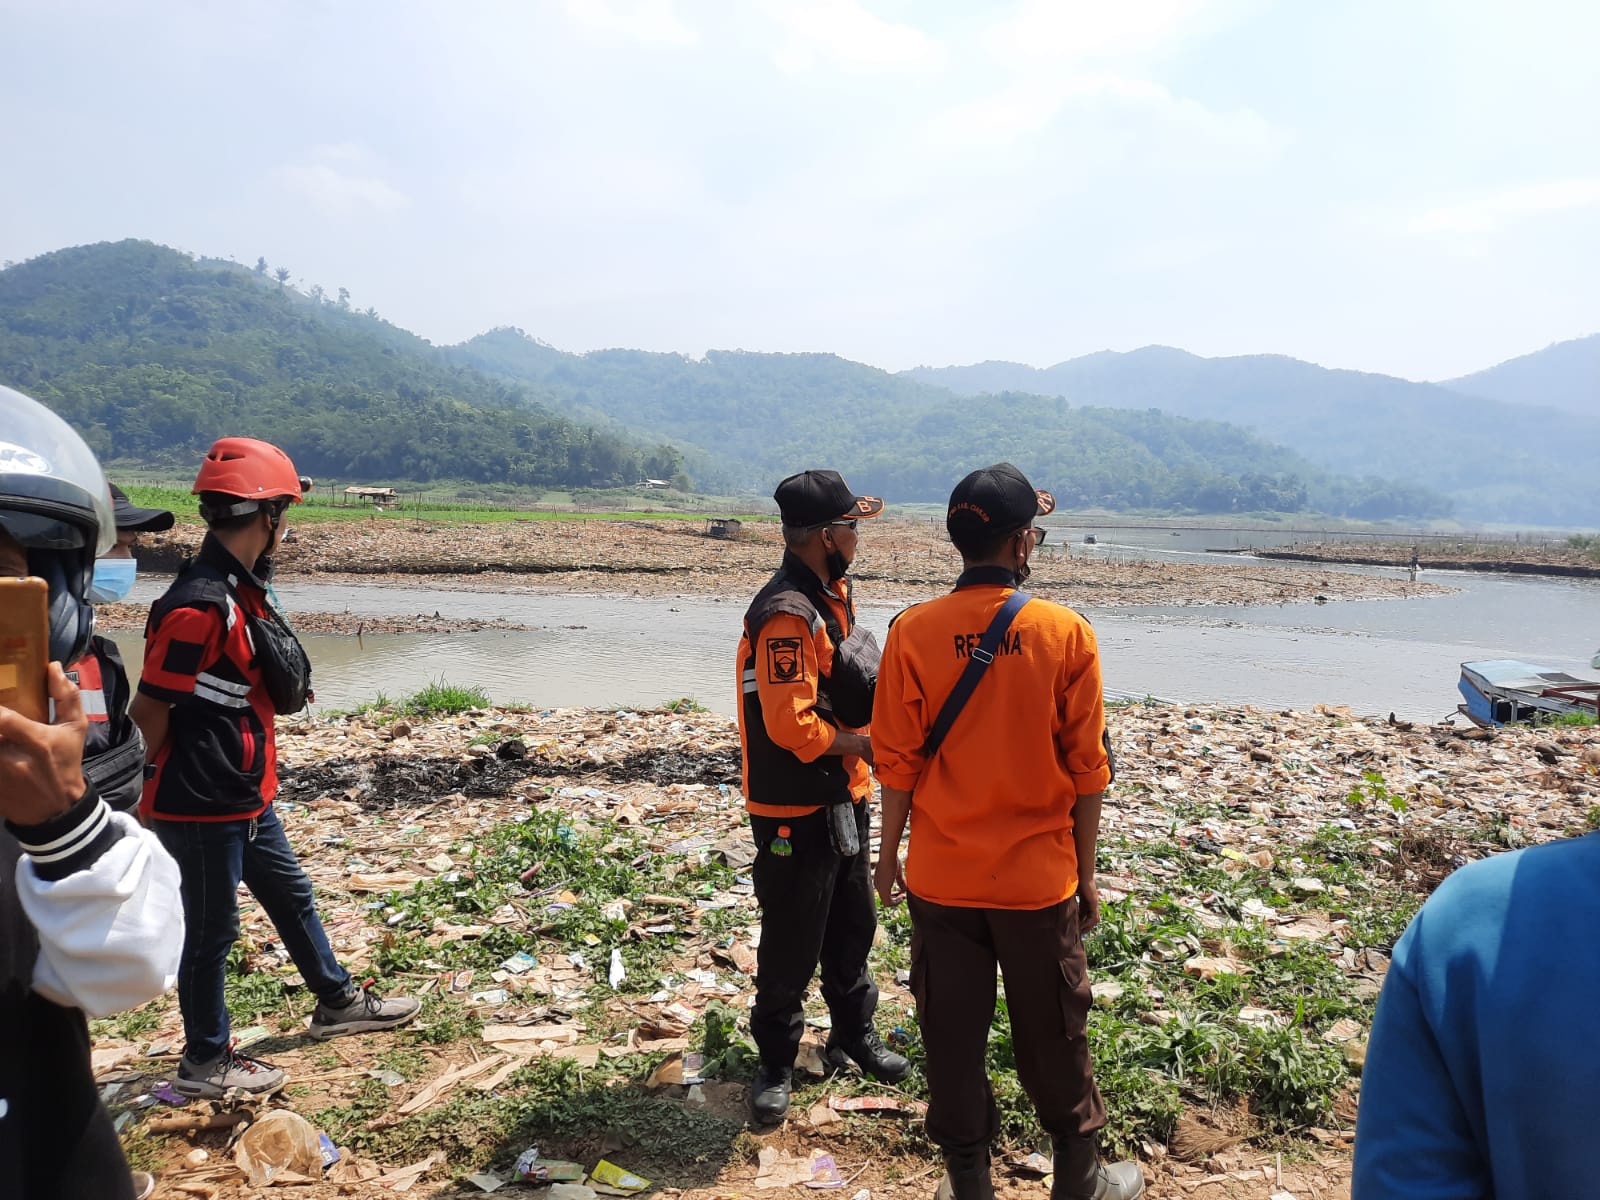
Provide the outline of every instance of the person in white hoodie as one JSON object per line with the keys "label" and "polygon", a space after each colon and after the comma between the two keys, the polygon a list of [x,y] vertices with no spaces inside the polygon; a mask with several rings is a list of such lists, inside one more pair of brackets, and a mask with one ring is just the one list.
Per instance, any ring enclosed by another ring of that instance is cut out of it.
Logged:
{"label": "person in white hoodie", "polygon": [[0,1196],[40,1200],[134,1200],[151,1189],[148,1177],[134,1180],[94,1083],[86,1016],[103,1016],[144,1003],[173,986],[183,937],[179,871],[155,837],[128,815],[111,811],[82,767],[87,722],[77,689],[60,665],[78,659],[93,634],[93,611],[87,599],[95,558],[116,541],[111,499],[100,467],[82,440],[54,414],[9,388],[0,387],[0,576],[38,575],[50,583],[50,666],[47,684],[55,719],[44,725],[0,706],[0,1015],[6,1050],[0,1054]]}

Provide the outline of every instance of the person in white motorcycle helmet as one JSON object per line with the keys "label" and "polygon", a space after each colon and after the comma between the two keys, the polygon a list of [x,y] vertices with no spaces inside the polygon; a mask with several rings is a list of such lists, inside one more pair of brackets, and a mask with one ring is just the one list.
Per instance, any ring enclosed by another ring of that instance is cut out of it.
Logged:
{"label": "person in white motorcycle helmet", "polygon": [[40,723],[0,707],[0,1018],[9,1050],[0,1057],[0,1196],[136,1199],[154,1190],[150,1177],[131,1173],[93,1079],[86,1016],[100,1017],[142,1004],[174,985],[182,939],[179,870],[154,836],[130,817],[109,807],[83,754],[88,724],[83,698],[65,669],[94,655],[94,613],[89,598],[96,559],[116,543],[112,501],[99,463],[80,437],[57,415],[12,388],[0,386],[0,577],[37,576],[48,582],[51,723]]}

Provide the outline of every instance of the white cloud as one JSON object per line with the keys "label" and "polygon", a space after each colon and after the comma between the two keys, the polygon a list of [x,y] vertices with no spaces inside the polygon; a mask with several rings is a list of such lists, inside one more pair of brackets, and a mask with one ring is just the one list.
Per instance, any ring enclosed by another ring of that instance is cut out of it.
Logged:
{"label": "white cloud", "polygon": [[1145,112],[1213,144],[1250,152],[1270,153],[1282,147],[1287,136],[1251,109],[1218,112],[1190,98],[1176,96],[1163,85],[1150,80],[1108,72],[1062,73],[1031,75],[975,101],[953,107],[938,115],[929,125],[930,138],[939,145],[981,147],[1016,141],[1052,126],[1070,104],[1107,101]]}
{"label": "white cloud", "polygon": [[1142,53],[1178,37],[1187,25],[1207,7],[1206,0],[1140,0],[1128,4],[1102,0],[1022,0],[1011,17],[991,26],[982,39],[988,51],[1007,61],[1072,60]]}
{"label": "white cloud", "polygon": [[329,215],[347,217],[376,212],[391,212],[408,207],[410,198],[376,175],[347,172],[324,162],[286,165],[276,168],[274,175],[284,187]]}
{"label": "white cloud", "polygon": [[774,55],[774,62],[787,73],[800,73],[814,68],[821,63],[857,71],[923,68],[937,65],[943,58],[943,50],[937,41],[919,29],[880,18],[857,0],[772,0],[765,6],[770,16],[784,29],[787,39]]}
{"label": "white cloud", "polygon": [[310,150],[311,157],[325,163],[353,163],[362,164],[370,162],[372,157],[368,151],[358,143],[350,142],[318,144]]}
{"label": "white cloud", "polygon": [[566,0],[566,12],[571,23],[595,33],[622,36],[643,42],[682,46],[696,45],[700,39],[699,33],[682,22],[675,11],[672,0]]}
{"label": "white cloud", "polygon": [[1600,206],[1600,179],[1577,179],[1520,186],[1487,193],[1460,203],[1431,209],[1413,218],[1408,225],[1408,232],[1424,235],[1483,234],[1495,232],[1506,224],[1521,219],[1567,210]]}
{"label": "white cloud", "polygon": [[982,148],[1013,143],[1053,127],[1069,108],[1114,104],[1205,143],[1253,153],[1270,153],[1284,146],[1287,136],[1251,108],[1217,111],[1191,97],[1178,95],[1155,78],[1155,63],[1193,35],[1202,23],[1216,25],[1226,5],[1216,0],[1155,0],[1123,4],[1084,0],[1021,0],[1005,16],[988,26],[976,39],[989,59],[991,71],[1006,81],[988,93],[947,107],[928,123],[932,143],[953,148]]}

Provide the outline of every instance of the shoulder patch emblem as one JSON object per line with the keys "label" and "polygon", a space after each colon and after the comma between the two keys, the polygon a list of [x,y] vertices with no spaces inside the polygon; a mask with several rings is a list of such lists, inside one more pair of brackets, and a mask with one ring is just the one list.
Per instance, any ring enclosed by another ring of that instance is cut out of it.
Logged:
{"label": "shoulder patch emblem", "polygon": [[772,638],[767,641],[768,675],[770,684],[788,684],[800,680],[802,672],[802,638]]}

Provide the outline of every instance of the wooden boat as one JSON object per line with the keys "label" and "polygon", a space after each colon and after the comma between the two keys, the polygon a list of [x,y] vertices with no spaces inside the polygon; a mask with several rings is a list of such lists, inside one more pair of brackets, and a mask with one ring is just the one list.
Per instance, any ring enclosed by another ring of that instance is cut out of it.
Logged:
{"label": "wooden boat", "polygon": [[1546,721],[1572,714],[1600,715],[1600,678],[1584,678],[1514,660],[1487,660],[1461,664],[1461,677],[1458,687],[1466,702],[1457,709],[1476,724],[1485,727],[1514,723]]}

